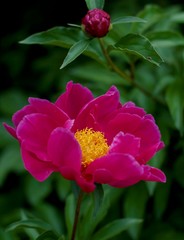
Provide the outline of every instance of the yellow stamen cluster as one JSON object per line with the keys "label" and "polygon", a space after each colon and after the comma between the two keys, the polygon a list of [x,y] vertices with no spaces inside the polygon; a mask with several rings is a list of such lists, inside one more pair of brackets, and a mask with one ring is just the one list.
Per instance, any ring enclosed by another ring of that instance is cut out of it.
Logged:
{"label": "yellow stamen cluster", "polygon": [[94,130],[90,128],[86,128],[82,130],[79,130],[75,133],[75,137],[80,145],[82,152],[82,163],[83,167],[86,167],[92,162],[96,159],[105,155],[106,155],[109,149],[106,138],[105,138],[103,133],[99,131],[94,131]]}

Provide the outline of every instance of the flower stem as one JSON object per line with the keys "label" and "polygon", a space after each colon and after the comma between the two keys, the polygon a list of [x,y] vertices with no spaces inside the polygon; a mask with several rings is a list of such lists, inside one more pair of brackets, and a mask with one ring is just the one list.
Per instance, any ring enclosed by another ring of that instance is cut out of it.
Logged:
{"label": "flower stem", "polygon": [[135,81],[134,76],[134,65],[132,64],[130,64],[131,69],[130,70],[130,75],[129,75],[123,71],[116,65],[114,63],[108,53],[104,45],[103,39],[102,38],[98,38],[99,42],[100,45],[104,55],[107,61],[108,65],[111,70],[115,72],[120,76],[126,80],[134,87],[135,87],[145,94],[146,96],[150,97],[157,102],[163,105],[165,105],[165,103],[162,99],[157,96],[155,96],[149,91]]}
{"label": "flower stem", "polygon": [[75,240],[75,238],[77,227],[78,221],[79,219],[80,209],[82,201],[82,200],[84,193],[80,190],[78,198],[76,207],[75,214],[74,222],[72,232],[71,240]]}

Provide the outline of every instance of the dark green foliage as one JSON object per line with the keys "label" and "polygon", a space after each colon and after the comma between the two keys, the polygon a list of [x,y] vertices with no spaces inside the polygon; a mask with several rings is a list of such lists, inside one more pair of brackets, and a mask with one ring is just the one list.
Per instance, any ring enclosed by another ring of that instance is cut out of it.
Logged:
{"label": "dark green foliage", "polygon": [[[184,100],[183,96],[184,82],[184,9],[172,1],[124,1],[120,0],[106,1],[85,1],[79,3],[67,1],[76,8],[74,17],[67,8],[67,14],[59,16],[58,10],[51,12],[50,6],[52,2],[46,1],[30,5],[17,13],[17,24],[7,25],[1,39],[1,50],[0,61],[1,65],[0,78],[1,83],[0,94],[0,123],[5,122],[10,123],[12,114],[26,104],[29,96],[43,97],[54,101],[65,89],[66,83],[71,79],[75,82],[79,82],[90,88],[96,96],[105,92],[113,84],[117,86],[121,94],[122,103],[130,100],[145,108],[147,112],[153,115],[161,131],[162,138],[165,143],[165,149],[160,152],[149,163],[160,168],[167,174],[167,184],[143,182],[125,189],[116,189],[106,186],[98,187],[96,192],[90,195],[85,195],[82,203],[81,216],[77,240],[95,239],[130,240],[184,240],[184,178],[183,174],[184,166]],[[46,181],[42,183],[36,181],[25,170],[22,162],[18,143],[7,134],[1,123],[0,131],[0,240],[22,240],[26,239],[49,240],[70,240],[64,237],[72,228],[78,188],[74,194],[72,183],[64,179],[58,174],[54,174]],[[98,39],[90,39],[77,27],[68,26],[67,23],[80,24],[81,17],[87,12],[87,6],[92,9],[96,6],[104,9],[111,15],[113,26],[108,35],[103,39],[106,50],[118,67],[126,73],[123,77],[108,69],[108,65],[99,44]]]}

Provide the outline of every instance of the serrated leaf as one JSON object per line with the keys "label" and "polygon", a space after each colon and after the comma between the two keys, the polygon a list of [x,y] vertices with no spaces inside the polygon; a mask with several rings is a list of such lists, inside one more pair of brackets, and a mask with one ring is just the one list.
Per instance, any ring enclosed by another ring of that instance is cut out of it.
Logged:
{"label": "serrated leaf", "polygon": [[94,240],[106,240],[110,239],[115,236],[126,230],[131,226],[137,224],[139,224],[143,221],[140,219],[130,219],[126,218],[128,219],[121,219],[115,220],[112,222],[103,227],[99,230],[98,231],[92,238]]}
{"label": "serrated leaf", "polygon": [[50,230],[51,228],[51,226],[45,222],[42,221],[38,219],[28,219],[26,220],[21,220],[13,223],[7,227],[6,231],[12,231],[18,228],[32,228],[46,230]]}
{"label": "serrated leaf", "polygon": [[148,34],[147,35],[147,36],[153,45],[153,46],[158,47],[169,47],[184,46],[184,37],[180,34],[176,32],[167,31],[164,31],[160,32],[152,32]]}
{"label": "serrated leaf", "polygon": [[134,34],[130,33],[132,34],[128,34],[120,39],[113,47],[112,45],[108,48],[112,50],[117,50],[123,53],[126,53],[135,55],[139,58],[141,58],[154,64],[158,66],[164,61],[162,59],[152,45],[150,41],[144,36],[138,34]]}
{"label": "serrated leaf", "polygon": [[61,69],[65,67],[70,63],[73,61],[86,50],[89,45],[89,44],[91,40],[92,39],[86,39],[82,40],[76,43],[71,47],[60,68]]}
{"label": "serrated leaf", "polygon": [[86,2],[86,4],[89,10],[94,9],[94,8],[103,9],[105,1],[106,0],[85,0]]}
{"label": "serrated leaf", "polygon": [[47,231],[41,234],[41,235],[36,238],[36,240],[58,240],[58,236],[52,231]]}
{"label": "serrated leaf", "polygon": [[120,17],[113,20],[112,21],[111,23],[114,25],[114,24],[129,23],[136,22],[140,22],[144,23],[147,21],[143,19],[138,17],[130,16],[123,16],[125,17]]}
{"label": "serrated leaf", "polygon": [[182,135],[183,132],[183,125],[184,115],[183,117],[184,112],[184,108],[183,91],[183,87],[179,85],[181,84],[174,83],[169,86],[166,92],[166,101],[168,105],[169,109],[175,124],[175,127],[179,130]]}

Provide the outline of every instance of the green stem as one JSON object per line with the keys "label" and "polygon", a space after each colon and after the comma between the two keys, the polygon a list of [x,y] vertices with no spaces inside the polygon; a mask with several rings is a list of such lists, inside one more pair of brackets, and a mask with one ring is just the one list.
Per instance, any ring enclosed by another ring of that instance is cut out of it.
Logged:
{"label": "green stem", "polygon": [[130,71],[130,75],[129,75],[123,71],[116,65],[114,63],[110,57],[104,45],[103,39],[102,38],[98,38],[99,42],[104,55],[107,61],[108,65],[111,70],[115,72],[120,76],[126,80],[133,86],[137,88],[147,96],[150,97],[157,102],[163,105],[165,105],[165,103],[162,99],[157,96],[155,96],[150,92],[135,81],[134,76],[134,65],[132,64],[129,66],[131,67]]}
{"label": "green stem", "polygon": [[77,227],[78,222],[79,218],[80,211],[82,200],[84,193],[80,190],[78,198],[76,207],[75,214],[74,222],[72,232],[71,240],[75,240],[75,238]]}

